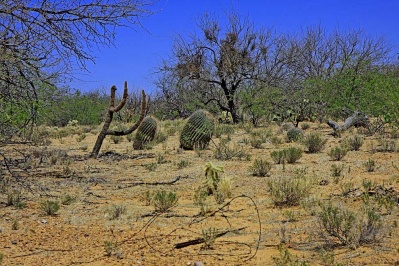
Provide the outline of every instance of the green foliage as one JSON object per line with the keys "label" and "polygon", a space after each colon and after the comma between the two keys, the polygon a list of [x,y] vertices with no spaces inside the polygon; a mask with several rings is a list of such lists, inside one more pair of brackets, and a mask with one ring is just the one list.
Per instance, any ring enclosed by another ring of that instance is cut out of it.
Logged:
{"label": "green foliage", "polygon": [[230,135],[235,133],[235,127],[231,125],[227,124],[217,123],[214,130],[214,135],[218,138],[219,138],[223,135]]}
{"label": "green foliage", "polygon": [[245,152],[243,148],[237,145],[231,144],[233,145],[228,144],[224,141],[221,141],[214,151],[214,158],[215,158],[219,160],[231,160],[235,159],[242,160],[243,158],[248,159],[250,158],[248,153]]}
{"label": "green foliage", "polygon": [[148,116],[143,119],[143,120],[136,132],[133,144],[133,149],[138,150],[143,149],[149,142],[153,141],[157,132],[158,124],[157,120],[152,117]]}
{"label": "green foliage", "polygon": [[270,154],[273,160],[276,164],[281,164],[285,163],[285,154],[284,150],[275,150],[277,151],[272,151]]}
{"label": "green foliage", "polygon": [[347,144],[347,145],[351,151],[358,151],[362,145],[363,145],[364,141],[362,137],[358,135],[354,135],[356,136],[351,137],[346,140]]}
{"label": "green foliage", "polygon": [[347,149],[344,147],[339,146],[331,148],[330,152],[328,153],[332,160],[337,161],[341,161],[343,157],[347,154]]}
{"label": "green foliage", "polygon": [[303,153],[302,149],[295,147],[290,147],[283,150],[285,161],[286,159],[287,163],[292,164],[294,163],[302,157],[302,153]]}
{"label": "green foliage", "polygon": [[331,173],[332,177],[338,177],[342,176],[343,171],[344,167],[344,165],[342,164],[333,164],[331,167]]}
{"label": "green foliage", "polygon": [[306,146],[309,153],[316,153],[320,152],[323,148],[327,140],[321,137],[320,133],[314,132],[313,132],[306,135],[305,136],[303,140],[304,145]]}
{"label": "green foliage", "polygon": [[302,153],[303,153],[302,149],[295,147],[290,147],[285,149],[274,151],[271,152],[271,156],[273,160],[276,164],[283,164],[286,162],[290,164],[292,164],[294,163],[302,157]]}
{"label": "green foliage", "polygon": [[213,249],[214,244],[218,233],[218,230],[215,228],[211,227],[207,229],[202,229],[202,237],[204,242],[203,243],[202,249],[205,250]]}
{"label": "green foliage", "polygon": [[[309,79],[308,83],[318,94],[322,99],[328,103],[328,113],[340,115],[343,109],[356,110],[360,110],[363,112],[375,117],[382,117],[386,123],[391,123],[397,121],[399,110],[397,103],[399,100],[399,86],[398,77],[395,73],[394,69],[386,71],[382,71],[366,69],[367,64],[359,65],[357,69],[348,69],[337,74],[328,79],[321,80],[317,78],[311,81]],[[362,71],[358,70],[362,67]],[[323,90],[318,89],[323,88]]]}
{"label": "green foliage", "polygon": [[270,178],[267,183],[270,194],[273,201],[276,206],[295,206],[299,205],[301,200],[309,196],[311,185],[307,179],[301,176],[297,175],[292,176],[290,175],[281,175],[281,176]]}
{"label": "green foliage", "polygon": [[281,245],[278,245],[279,256],[277,257],[272,257],[274,265],[277,266],[305,266],[308,264],[304,261],[302,261],[297,257],[291,254],[287,248],[280,244]]}
{"label": "green foliage", "polygon": [[144,166],[146,169],[147,170],[150,172],[152,172],[156,170],[158,166],[159,165],[155,162],[151,163],[149,163],[144,165]]}
{"label": "green foliage", "polygon": [[296,127],[292,127],[288,129],[287,134],[287,138],[289,142],[294,142],[298,141],[302,139],[304,134],[303,130]]}
{"label": "green foliage", "polygon": [[375,242],[377,240],[377,236],[381,231],[382,228],[381,217],[376,211],[374,207],[366,204],[363,207],[359,212],[352,211],[341,205],[334,205],[330,202],[326,204],[320,204],[321,210],[318,216],[323,229],[331,238],[338,240],[341,244],[353,247],[357,247],[362,244]]}
{"label": "green foliage", "polygon": [[180,160],[177,164],[178,169],[182,169],[189,166],[190,164],[191,163],[187,160],[182,160],[184,159]]}
{"label": "green foliage", "polygon": [[26,202],[25,204],[22,200],[22,193],[19,191],[14,190],[12,191],[7,192],[7,199],[6,206],[13,206],[17,208],[21,209],[26,207]]}
{"label": "green foliage", "polygon": [[180,137],[180,144],[182,148],[192,150],[195,148],[203,149],[207,148],[212,137],[214,129],[214,124],[213,119],[209,113],[203,110],[198,110],[191,115],[182,130]]}
{"label": "green foliage", "polygon": [[58,201],[47,200],[40,202],[40,208],[43,213],[47,215],[55,215],[58,211],[60,207],[60,205]]}
{"label": "green foliage", "polygon": [[255,176],[263,177],[267,176],[272,167],[271,163],[265,160],[256,158],[253,163],[252,168],[251,166],[252,175]]}
{"label": "green foliage", "polygon": [[364,164],[364,166],[367,172],[374,172],[376,167],[376,163],[373,159],[369,158]]}
{"label": "green foliage", "polygon": [[55,90],[52,95],[47,95],[47,98],[51,100],[45,102],[40,110],[41,111],[40,122],[52,126],[57,126],[62,127],[67,125],[69,121],[78,120],[80,125],[97,125],[101,123],[102,119],[102,115],[107,108],[109,103],[109,97],[97,91],[98,92],[83,93],[79,91],[72,93],[68,91]]}
{"label": "green foliage", "polygon": [[162,191],[157,191],[153,197],[152,203],[154,207],[156,212],[162,212],[160,213],[166,212],[173,207],[178,204],[178,198],[176,194],[176,193],[170,191],[160,190]]}

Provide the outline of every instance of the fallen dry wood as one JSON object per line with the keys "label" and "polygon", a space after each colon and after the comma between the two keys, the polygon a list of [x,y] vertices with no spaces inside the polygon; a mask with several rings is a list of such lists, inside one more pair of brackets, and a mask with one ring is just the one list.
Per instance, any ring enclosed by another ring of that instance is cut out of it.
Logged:
{"label": "fallen dry wood", "polygon": [[353,126],[357,127],[358,126],[366,126],[368,123],[368,117],[360,112],[356,111],[353,115],[345,119],[344,123],[341,125],[340,125],[336,122],[331,120],[327,121],[327,124],[335,130],[333,131],[341,131],[346,130]]}
{"label": "fallen dry wood", "polygon": [[177,176],[177,177],[170,181],[149,182],[140,181],[138,182],[134,182],[125,186],[118,186],[117,190],[118,189],[121,189],[128,188],[141,185],[149,185],[153,186],[160,185],[171,185],[182,179],[186,179],[190,177],[188,176]]}
{"label": "fallen dry wood", "polygon": [[[204,238],[198,238],[196,239],[187,241],[175,244],[174,247],[177,249],[179,249],[187,247],[193,245],[197,245],[205,242]],[[217,238],[218,238],[227,234],[227,233],[234,232],[238,232],[248,227],[243,227],[238,229],[232,230],[230,230],[219,233],[214,237]]]}

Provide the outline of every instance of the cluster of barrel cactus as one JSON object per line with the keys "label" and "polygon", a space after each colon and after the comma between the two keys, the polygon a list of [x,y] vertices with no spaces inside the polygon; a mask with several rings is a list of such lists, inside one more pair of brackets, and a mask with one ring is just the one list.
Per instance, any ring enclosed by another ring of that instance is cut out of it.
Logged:
{"label": "cluster of barrel cactus", "polygon": [[212,137],[214,129],[214,120],[212,116],[209,112],[202,110],[198,110],[192,114],[183,128],[180,137],[180,144],[181,148],[191,150],[196,148],[203,149],[207,148]]}

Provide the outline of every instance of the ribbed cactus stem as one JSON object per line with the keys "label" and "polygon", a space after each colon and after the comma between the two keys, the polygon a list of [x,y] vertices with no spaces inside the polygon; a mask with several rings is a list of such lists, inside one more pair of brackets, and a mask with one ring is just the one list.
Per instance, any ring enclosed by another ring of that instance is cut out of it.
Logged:
{"label": "ribbed cactus stem", "polygon": [[207,112],[203,110],[198,110],[190,116],[181,133],[180,140],[181,147],[185,149],[192,149],[197,148],[202,149],[207,148],[212,137],[214,129],[214,122],[212,116]]}
{"label": "ribbed cactus stem", "polygon": [[147,118],[146,116],[137,130],[133,144],[133,148],[136,150],[144,149],[145,145],[154,140],[156,134],[157,128],[157,121],[153,117],[147,116]]}

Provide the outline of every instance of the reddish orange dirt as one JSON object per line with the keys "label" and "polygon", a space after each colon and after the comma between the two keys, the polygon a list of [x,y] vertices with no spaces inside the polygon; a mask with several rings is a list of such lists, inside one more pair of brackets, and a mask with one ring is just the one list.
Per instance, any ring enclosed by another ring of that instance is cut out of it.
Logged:
{"label": "reddish orange dirt", "polygon": [[[338,138],[330,135],[331,129],[326,125],[310,123],[311,127],[304,132],[320,132],[327,142],[323,150],[315,154],[306,153],[294,164],[273,164],[268,177],[254,177],[250,169],[255,158],[264,158],[272,163],[271,151],[293,146],[305,149],[303,144],[284,142],[285,132],[274,125],[252,131],[271,131],[269,138],[260,149],[254,149],[248,141],[252,136],[241,128],[237,127],[228,144],[242,149],[248,156],[221,161],[214,158],[216,146],[225,135],[214,139],[208,150],[200,151],[183,151],[178,148],[178,131],[170,135],[164,143],[156,144],[152,149],[136,152],[126,138],[115,145],[109,137],[104,141],[101,152],[108,152],[109,156],[102,156],[97,159],[86,159],[95,141],[97,132],[87,133],[83,140],[78,139],[80,132],[60,138],[52,137],[50,145],[37,147],[24,146],[15,144],[0,147],[12,160],[24,157],[16,149],[32,155],[25,172],[20,172],[24,179],[17,182],[3,169],[3,182],[0,198],[0,252],[3,256],[1,265],[193,265],[197,260],[204,265],[399,265],[399,255],[398,202],[393,202],[389,210],[382,205],[381,217],[383,225],[377,241],[354,247],[340,244],[336,238],[326,236],[318,217],[320,209],[314,199],[323,202],[330,201],[355,209],[361,205],[364,179],[372,181],[374,190],[379,184],[393,199],[398,198],[399,184],[399,152],[382,152],[380,136],[364,136],[364,143],[359,151],[351,151],[339,162],[333,161],[328,154],[331,148],[343,143],[344,139],[362,133],[356,129],[351,129]],[[212,195],[207,198],[209,212],[205,216],[199,215],[200,209],[194,202],[195,191],[203,182],[205,164],[210,161],[225,168],[224,176],[232,180],[232,195],[221,204],[216,204]],[[295,173],[302,171],[311,182],[311,190],[307,202],[296,206],[275,206],[267,184],[271,178]],[[177,205],[165,213],[155,213],[153,204],[148,204],[146,194],[160,190],[174,191],[178,197]],[[201,243],[177,249],[174,245],[203,237],[206,230],[227,233],[216,238],[214,244],[207,248]],[[67,196],[73,200],[60,205],[59,211],[54,215],[45,215],[41,203],[46,200],[63,202]],[[7,206],[9,191],[19,192],[26,207]],[[51,162],[44,154],[49,151],[65,151],[67,155]],[[332,164],[343,164],[343,176],[335,179],[331,175]],[[365,162],[371,158],[377,164],[374,172],[365,171]],[[282,144],[272,144],[272,137],[281,138]],[[114,213],[117,207],[124,208],[119,216]],[[188,161],[188,166],[178,166],[181,161]],[[155,171],[150,171],[150,164],[156,165]],[[291,259],[284,262],[284,253]],[[157,163],[162,155],[164,163]],[[162,130],[167,131],[165,124]]]}

